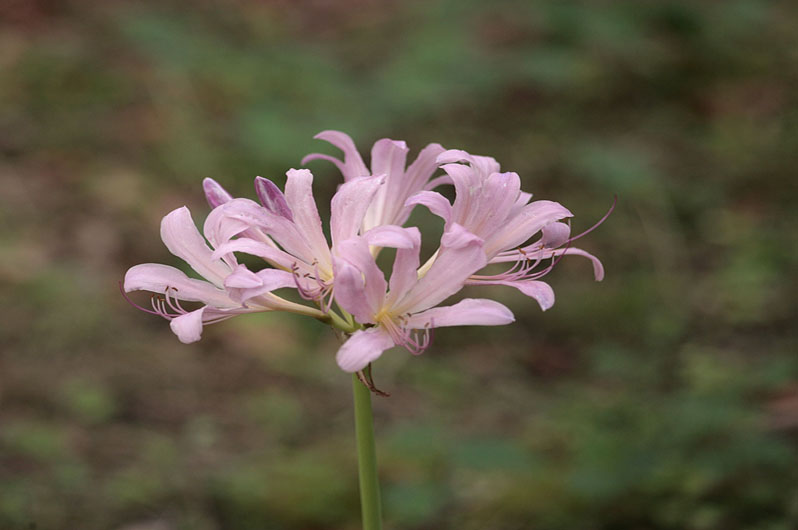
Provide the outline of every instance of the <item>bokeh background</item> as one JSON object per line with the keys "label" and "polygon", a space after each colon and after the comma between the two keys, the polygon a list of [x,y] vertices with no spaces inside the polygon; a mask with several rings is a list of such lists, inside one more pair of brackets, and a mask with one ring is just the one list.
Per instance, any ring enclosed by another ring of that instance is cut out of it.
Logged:
{"label": "bokeh background", "polygon": [[[387,528],[480,530],[661,529],[787,530],[798,527],[798,339],[795,326],[798,259],[798,4],[789,0],[609,2],[427,0],[423,1],[106,1],[6,0],[0,11],[0,529],[83,530],[357,529],[359,518],[349,379],[333,364],[337,341],[324,325],[288,314],[249,315],[207,328],[200,344],[181,345],[163,322],[126,305],[116,286],[129,266],[148,261],[178,264],[157,237],[160,217],[186,203],[200,220],[208,213],[199,182],[212,175],[238,196],[253,196],[252,178],[260,174],[283,184],[285,172],[309,152],[328,149],[311,136],[329,127],[350,133],[365,154],[378,137],[405,139],[415,153],[429,141],[494,156],[540,198],[559,200],[575,212],[574,229],[587,228],[620,196],[615,214],[580,244],[602,257],[608,271],[604,283],[594,283],[588,261],[565,259],[549,277],[559,300],[547,313],[513,290],[470,291],[498,298],[514,309],[519,322],[503,328],[441,330],[432,349],[418,359],[394,350],[375,365],[375,380],[393,397],[374,401]],[[324,210],[340,178],[331,165],[314,161],[316,195]]]}

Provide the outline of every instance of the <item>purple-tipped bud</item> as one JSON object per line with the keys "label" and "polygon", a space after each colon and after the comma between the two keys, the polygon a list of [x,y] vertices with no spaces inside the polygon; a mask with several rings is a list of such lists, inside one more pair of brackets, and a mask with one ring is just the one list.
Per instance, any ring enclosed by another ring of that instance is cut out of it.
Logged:
{"label": "purple-tipped bud", "polygon": [[220,205],[229,202],[233,197],[216,181],[210,178],[205,178],[203,181],[203,187],[207,202],[208,202],[212,209]]}
{"label": "purple-tipped bud", "polygon": [[287,203],[284,195],[276,185],[268,179],[258,176],[255,180],[255,187],[256,193],[262,205],[272,213],[283,217],[289,220],[293,221],[292,211]]}

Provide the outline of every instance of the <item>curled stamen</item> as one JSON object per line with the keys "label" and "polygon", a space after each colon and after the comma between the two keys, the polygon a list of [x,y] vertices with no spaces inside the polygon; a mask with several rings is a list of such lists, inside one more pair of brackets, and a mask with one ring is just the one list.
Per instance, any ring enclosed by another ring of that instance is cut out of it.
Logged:
{"label": "curled stamen", "polygon": [[615,195],[612,205],[602,218],[598,221],[591,227],[578,235],[573,237],[568,240],[568,244],[569,243],[578,239],[588,234],[594,230],[599,226],[605,222],[607,218],[611,215],[615,208],[617,204],[619,196]]}
{"label": "curled stamen", "polygon": [[124,289],[122,281],[119,281],[118,283],[121,294],[126,301],[132,306],[137,309],[149,314],[160,315],[155,311],[148,309],[137,304],[128,296]]}

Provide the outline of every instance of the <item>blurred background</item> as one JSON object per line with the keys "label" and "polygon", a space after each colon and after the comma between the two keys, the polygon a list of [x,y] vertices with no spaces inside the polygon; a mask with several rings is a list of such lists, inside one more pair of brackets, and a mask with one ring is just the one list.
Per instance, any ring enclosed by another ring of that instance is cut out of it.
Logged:
{"label": "blurred background", "polygon": [[[494,156],[538,197],[560,201],[573,211],[576,232],[593,224],[619,195],[618,209],[580,245],[604,259],[608,278],[596,284],[587,260],[567,258],[548,277],[559,299],[548,313],[512,289],[474,288],[470,296],[495,296],[513,309],[519,321],[510,327],[441,329],[432,348],[419,359],[395,349],[375,364],[375,380],[393,396],[374,399],[387,528],[398,529],[523,530],[798,529],[798,335],[795,330],[798,257],[798,4],[789,0],[528,2],[448,0],[406,1],[109,1],[5,0],[0,12],[0,529],[83,530],[357,529],[359,516],[349,378],[335,367],[336,339],[324,325],[292,315],[247,315],[207,328],[200,344],[181,345],[162,319],[133,310],[116,288],[127,267],[144,261],[183,265],[166,251],[158,236],[160,218],[185,203],[199,222],[207,214],[200,179],[211,175],[236,195],[253,197],[252,180],[258,174],[284,183],[284,172],[311,151],[332,151],[311,136],[329,127],[351,133],[364,155],[377,138],[405,139],[414,153],[430,142]],[[313,162],[316,196],[325,210],[340,178],[331,164]],[[433,217],[418,215],[419,223],[438,226]]]}

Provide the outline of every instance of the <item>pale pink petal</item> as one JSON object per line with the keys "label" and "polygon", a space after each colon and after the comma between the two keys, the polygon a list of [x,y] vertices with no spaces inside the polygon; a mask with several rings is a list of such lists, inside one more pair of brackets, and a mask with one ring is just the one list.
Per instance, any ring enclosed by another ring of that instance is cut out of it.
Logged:
{"label": "pale pink petal", "polygon": [[337,131],[328,130],[317,134],[314,138],[326,141],[339,148],[344,153],[344,159],[343,163],[327,155],[315,154],[308,155],[302,159],[302,165],[311,160],[316,159],[322,159],[331,161],[337,165],[344,177],[345,181],[362,176],[366,176],[370,174],[361,157],[352,139],[347,134]]}
{"label": "pale pink petal", "polygon": [[420,260],[420,255],[421,237],[420,233],[416,227],[405,229],[405,233],[410,237],[412,244],[408,247],[399,248],[396,253],[389,283],[389,292],[386,298],[386,306],[392,306],[398,300],[405,296],[410,289],[418,280],[418,271]]}
{"label": "pale pink petal", "polygon": [[345,260],[338,258],[333,258],[335,277],[334,297],[340,307],[354,316],[356,320],[362,324],[374,323],[374,315],[379,311],[379,305],[373,305],[366,294],[364,277],[359,269]]}
{"label": "pale pink petal", "polygon": [[447,175],[442,175],[431,180],[425,185],[423,189],[427,191],[433,190],[439,186],[444,185],[452,185],[453,183],[452,179]]}
{"label": "pale pink petal", "polygon": [[448,200],[442,194],[432,191],[421,191],[412,196],[405,202],[405,206],[412,207],[416,205],[422,205],[428,208],[430,212],[442,218],[446,223],[450,222],[452,211],[452,206]]}
{"label": "pale pink petal", "polygon": [[464,162],[471,164],[473,168],[479,172],[483,178],[487,178],[490,174],[495,173],[500,171],[500,166],[496,160],[492,157],[472,155],[462,150],[448,150],[436,157],[438,164],[446,164]]}
{"label": "pale pink petal", "polygon": [[283,251],[265,243],[246,238],[239,238],[226,243],[215,250],[213,256],[219,256],[234,252],[242,252],[263,258],[272,264],[285,269],[290,269],[297,260],[295,257]]}
{"label": "pale pink petal", "polygon": [[241,264],[236,267],[230,275],[225,278],[224,284],[225,288],[231,289],[229,288],[246,289],[256,287],[260,287],[262,283],[261,279],[254,273],[248,270],[245,265]]}
{"label": "pale pink petal", "polygon": [[[335,295],[336,299],[354,300],[351,289],[357,289],[361,291],[357,296],[364,296],[368,309],[368,315],[369,321],[384,303],[387,286],[383,273],[378,267],[366,241],[361,238],[345,240],[337,247],[339,256],[343,259],[336,259],[336,268],[353,277],[346,280],[344,291],[339,291],[340,283],[340,277],[337,269],[335,273]],[[341,260],[353,266],[357,272],[357,276],[363,276],[359,282],[353,276],[351,269],[341,266]],[[365,311],[361,306],[356,309],[363,318]]]}
{"label": "pale pink petal", "polygon": [[572,216],[571,212],[557,202],[540,200],[526,205],[517,216],[509,220],[504,226],[485,241],[485,252],[491,258],[500,252],[517,247],[525,242],[546,225],[564,218]]}
{"label": "pale pink petal", "polygon": [[259,176],[255,180],[255,187],[256,193],[262,205],[273,214],[278,215],[287,219],[293,221],[293,217],[292,212],[281,190],[271,181]]}
{"label": "pale pink petal", "polygon": [[524,294],[536,300],[539,304],[542,310],[545,311],[549,309],[554,305],[555,297],[553,289],[546,283],[542,281],[532,280],[507,281],[505,280],[481,280],[470,281],[466,283],[469,285],[503,285],[516,288]]}
{"label": "pale pink petal", "polygon": [[[288,272],[276,269],[265,269],[255,273],[242,273],[241,278],[227,286],[230,293],[231,298],[243,304],[252,299],[281,288],[296,288],[296,283],[293,274]],[[262,299],[256,302],[265,302]]]}
{"label": "pale pink petal", "polygon": [[200,340],[203,327],[203,314],[206,308],[201,308],[174,318],[170,322],[170,328],[182,343],[189,344]]}
{"label": "pale pink petal", "polygon": [[183,272],[171,266],[150,263],[137,265],[129,269],[125,275],[123,287],[126,292],[142,290],[162,294],[168,290],[171,297],[186,301],[198,301],[216,307],[235,307],[235,303],[230,300],[225,291],[216,287],[209,282],[190,278]]}
{"label": "pale pink petal", "polygon": [[490,326],[510,324],[514,321],[513,313],[505,306],[495,301],[486,299],[465,299],[451,306],[433,308],[410,316],[406,322],[407,327],[413,329],[424,329],[430,327],[442,327],[472,325]]}
{"label": "pale pink petal", "polygon": [[[285,198],[293,214],[295,226],[307,243],[315,258],[326,263],[330,262],[329,246],[322,230],[321,222],[313,195],[312,188],[313,176],[310,171],[292,169],[287,172],[287,179],[285,189]],[[290,251],[282,241],[278,239],[285,249]]]}
{"label": "pale pink petal", "polygon": [[331,211],[330,226],[333,245],[357,235],[367,210],[370,206],[375,195],[380,187],[384,184],[385,180],[382,176],[376,177],[357,177],[346,182],[341,186],[333,197],[331,203]]}
{"label": "pale pink petal", "polygon": [[385,186],[376,194],[365,216],[363,225],[365,229],[388,224],[399,224],[397,219],[402,209],[404,196],[404,187],[406,183],[405,166],[408,149],[405,142],[386,139],[377,140],[373,146],[371,153],[371,167],[372,175],[386,175]]}
{"label": "pale pink petal", "polygon": [[205,178],[203,181],[203,189],[208,203],[212,209],[233,199],[233,197],[217,182],[211,178]]}
{"label": "pale pink petal", "polygon": [[369,245],[379,247],[402,249],[412,248],[417,245],[420,240],[420,235],[416,227],[405,228],[393,225],[383,225],[371,229],[364,233],[363,237]]}
{"label": "pale pink petal", "polygon": [[211,259],[212,251],[208,246],[205,240],[195,226],[188,208],[182,207],[171,212],[164,217],[161,224],[161,238],[171,253],[185,261],[199,274],[216,285],[221,287],[224,278],[230,272],[230,268],[220,260]]}
{"label": "pale pink petal", "polygon": [[404,141],[397,141],[386,138],[377,141],[373,146],[371,152],[371,175],[387,175],[390,177],[399,177],[403,176],[405,172],[406,158],[409,149]]}
{"label": "pale pink petal", "polygon": [[416,159],[407,169],[405,176],[407,194],[422,190],[429,181],[438,167],[436,160],[438,155],[445,151],[441,145],[436,143],[431,143],[422,149]]}
{"label": "pale pink petal", "polygon": [[518,197],[520,192],[520,177],[515,173],[510,172],[506,173],[494,173],[482,181],[480,191],[473,197],[471,206],[462,215],[458,222],[478,236],[487,239],[506,223],[507,217]]}
{"label": "pale pink petal", "polygon": [[251,227],[249,223],[241,219],[231,217],[227,214],[231,201],[220,207],[218,207],[211,211],[204,222],[203,231],[208,240],[215,249],[231,240],[234,237],[239,235]]}
{"label": "pale pink petal", "polygon": [[336,360],[340,368],[346,372],[353,373],[362,370],[372,362],[381,356],[384,351],[395,345],[390,336],[380,327],[375,327],[369,329],[356,331],[339,349],[336,355]]}
{"label": "pale pink petal", "polygon": [[483,241],[455,223],[442,237],[440,252],[432,265],[425,275],[421,278],[395,306],[396,312],[400,314],[415,313],[434,306],[460,290],[467,278],[486,265],[487,261],[483,249]]}
{"label": "pale pink petal", "polygon": [[511,209],[509,213],[508,218],[514,217],[519,214],[524,207],[528,204],[533,195],[529,193],[521,191],[515,203]]}

